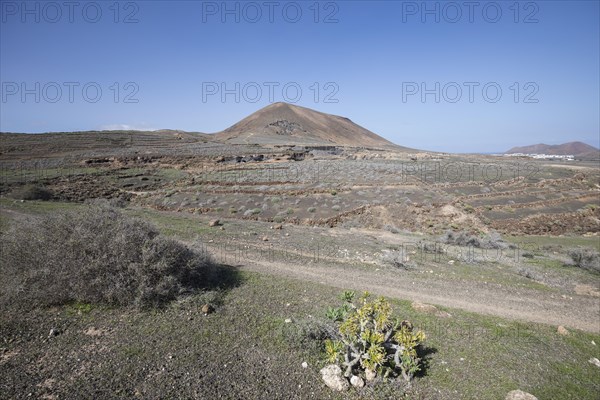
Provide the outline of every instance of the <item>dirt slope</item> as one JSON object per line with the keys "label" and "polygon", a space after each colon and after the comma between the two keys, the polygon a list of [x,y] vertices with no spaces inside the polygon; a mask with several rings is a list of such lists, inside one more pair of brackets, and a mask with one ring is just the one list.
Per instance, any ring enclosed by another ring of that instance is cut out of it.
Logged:
{"label": "dirt slope", "polygon": [[234,143],[285,144],[316,145],[336,145],[347,146],[403,149],[389,141],[354,123],[348,118],[327,114],[306,108],[285,103],[274,103],[250,115],[224,131],[215,134],[216,138]]}

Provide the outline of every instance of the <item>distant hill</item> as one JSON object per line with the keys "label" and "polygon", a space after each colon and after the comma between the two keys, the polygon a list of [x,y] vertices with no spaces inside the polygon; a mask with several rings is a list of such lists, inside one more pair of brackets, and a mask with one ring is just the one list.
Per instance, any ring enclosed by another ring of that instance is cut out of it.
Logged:
{"label": "distant hill", "polygon": [[311,146],[341,146],[415,152],[417,150],[395,144],[344,117],[325,113],[287,103],[278,102],[269,105],[253,113],[225,130],[215,133],[188,132],[174,129],[163,129],[152,131],[108,131],[50,132],[42,134],[28,134],[0,132],[2,140],[0,144],[0,154],[18,157],[21,150],[26,152],[34,151],[38,154],[75,151],[105,153],[112,149],[123,150],[134,146],[144,153],[152,152],[158,148],[169,148],[173,149],[184,146],[188,148],[208,143],[216,145]]}
{"label": "distant hill", "polygon": [[573,155],[577,157],[587,157],[591,156],[597,158],[598,154],[600,150],[592,146],[582,142],[575,141],[558,145],[537,144],[528,146],[514,147],[507,151],[506,154],[522,153],[529,154],[567,155]]}
{"label": "distant hill", "polygon": [[167,150],[174,153],[182,153],[209,146],[215,143],[212,139],[212,135],[171,130],[161,130],[159,131],[95,131],[61,132],[34,134],[0,132],[0,155],[2,160],[35,157],[42,158],[46,157],[73,156],[79,155],[83,157],[106,156],[129,153],[135,151],[141,155],[158,152],[163,154]]}
{"label": "distant hill", "polygon": [[314,145],[329,146],[334,145],[360,147],[387,148],[402,149],[403,148],[354,123],[349,118],[323,113],[307,108],[280,102],[266,106],[223,131],[215,134],[217,140],[233,143],[244,144],[261,144],[265,145],[280,144]]}

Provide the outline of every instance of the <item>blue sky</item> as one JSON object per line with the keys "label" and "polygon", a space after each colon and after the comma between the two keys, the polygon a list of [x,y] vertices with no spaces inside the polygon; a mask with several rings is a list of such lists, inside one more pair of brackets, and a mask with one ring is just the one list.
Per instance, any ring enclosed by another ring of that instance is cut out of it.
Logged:
{"label": "blue sky", "polygon": [[478,2],[471,10],[464,2],[304,1],[210,2],[190,1],[80,2],[71,9],[62,2],[1,1],[0,31],[1,131],[36,132],[126,128],[141,129],[167,128],[206,132],[218,132],[273,101],[283,101],[346,117],[396,143],[422,149],[457,152],[501,152],[513,146],[540,143],[555,144],[578,140],[600,147],[599,1]]}

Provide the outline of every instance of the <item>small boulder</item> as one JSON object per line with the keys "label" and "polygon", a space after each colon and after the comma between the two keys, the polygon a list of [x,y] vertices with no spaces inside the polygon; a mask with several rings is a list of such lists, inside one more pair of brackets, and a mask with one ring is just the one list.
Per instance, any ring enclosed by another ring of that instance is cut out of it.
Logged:
{"label": "small boulder", "polygon": [[102,336],[105,332],[104,330],[95,328],[96,327],[89,327],[87,330],[83,331],[84,334],[90,336]]}
{"label": "small boulder", "polygon": [[564,326],[560,325],[557,329],[558,334],[565,336],[570,334],[568,333],[570,333]]}
{"label": "small boulder", "polygon": [[356,375],[352,375],[350,382],[352,385],[353,386],[357,388],[361,388],[364,387],[365,383],[363,379],[360,377]]}
{"label": "small boulder", "polygon": [[262,237],[262,241],[268,241],[269,240],[267,236],[263,236],[265,237]]}
{"label": "small boulder", "polygon": [[597,358],[591,358],[587,361],[590,363],[598,367],[600,367],[600,360]]}
{"label": "small boulder", "polygon": [[430,314],[434,314],[438,311],[437,307],[436,307],[432,305],[419,302],[416,301],[411,304],[412,308],[416,311],[425,313]]}
{"label": "small boulder", "polygon": [[373,381],[376,377],[376,371],[374,371],[370,369],[366,369],[365,372],[365,376],[367,381]]}
{"label": "small boulder", "polygon": [[514,390],[510,392],[509,392],[505,398],[505,400],[536,400],[538,399],[534,396],[526,392],[524,392],[520,390]]}
{"label": "small boulder", "polygon": [[274,229],[279,230],[283,229],[283,225],[281,224],[276,224],[275,226],[274,224]]}
{"label": "small boulder", "polygon": [[341,368],[337,365],[331,364],[321,369],[320,371],[323,380],[326,385],[332,389],[338,391],[343,391],[348,389],[349,387],[348,381],[342,376],[342,372]]}
{"label": "small boulder", "polygon": [[209,222],[209,226],[212,227],[220,226],[221,224],[220,220],[218,219],[214,219],[216,220],[212,220]]}
{"label": "small boulder", "polygon": [[210,304],[204,304],[201,309],[201,311],[205,314],[203,315],[207,315],[215,311],[214,307]]}
{"label": "small boulder", "polygon": [[308,364],[306,361],[301,364],[302,366],[302,368],[308,368]]}
{"label": "small boulder", "polygon": [[55,328],[51,328],[49,333],[49,337],[52,337],[57,336],[61,334],[61,331]]}
{"label": "small boulder", "polygon": [[438,309],[433,305],[423,303],[416,301],[412,303],[412,307],[415,311],[422,312],[428,314],[432,314],[440,318],[448,318],[452,315],[444,311],[442,311]]}

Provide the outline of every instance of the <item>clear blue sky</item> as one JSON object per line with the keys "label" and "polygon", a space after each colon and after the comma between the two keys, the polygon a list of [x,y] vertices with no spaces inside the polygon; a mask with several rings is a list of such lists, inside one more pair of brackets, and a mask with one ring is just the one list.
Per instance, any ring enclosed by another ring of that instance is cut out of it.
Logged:
{"label": "clear blue sky", "polygon": [[[180,2],[145,1],[127,2],[81,2],[71,10],[60,1],[49,5],[45,2],[15,2],[2,0],[0,29],[1,131],[26,132],[66,131],[116,128],[151,129],[167,128],[206,132],[218,132],[273,101],[293,100],[299,105],[346,117],[398,144],[424,149],[457,152],[501,152],[513,146],[540,143],[555,144],[577,140],[600,146],[599,28],[599,1],[569,1],[505,2],[480,2],[472,11],[462,2],[382,2],[372,1],[302,2],[228,2],[225,11],[221,2],[184,1]],[[222,100],[220,85],[231,91]],[[422,83],[429,92],[422,100]],[[502,89],[502,97],[496,98],[496,88]]]}

